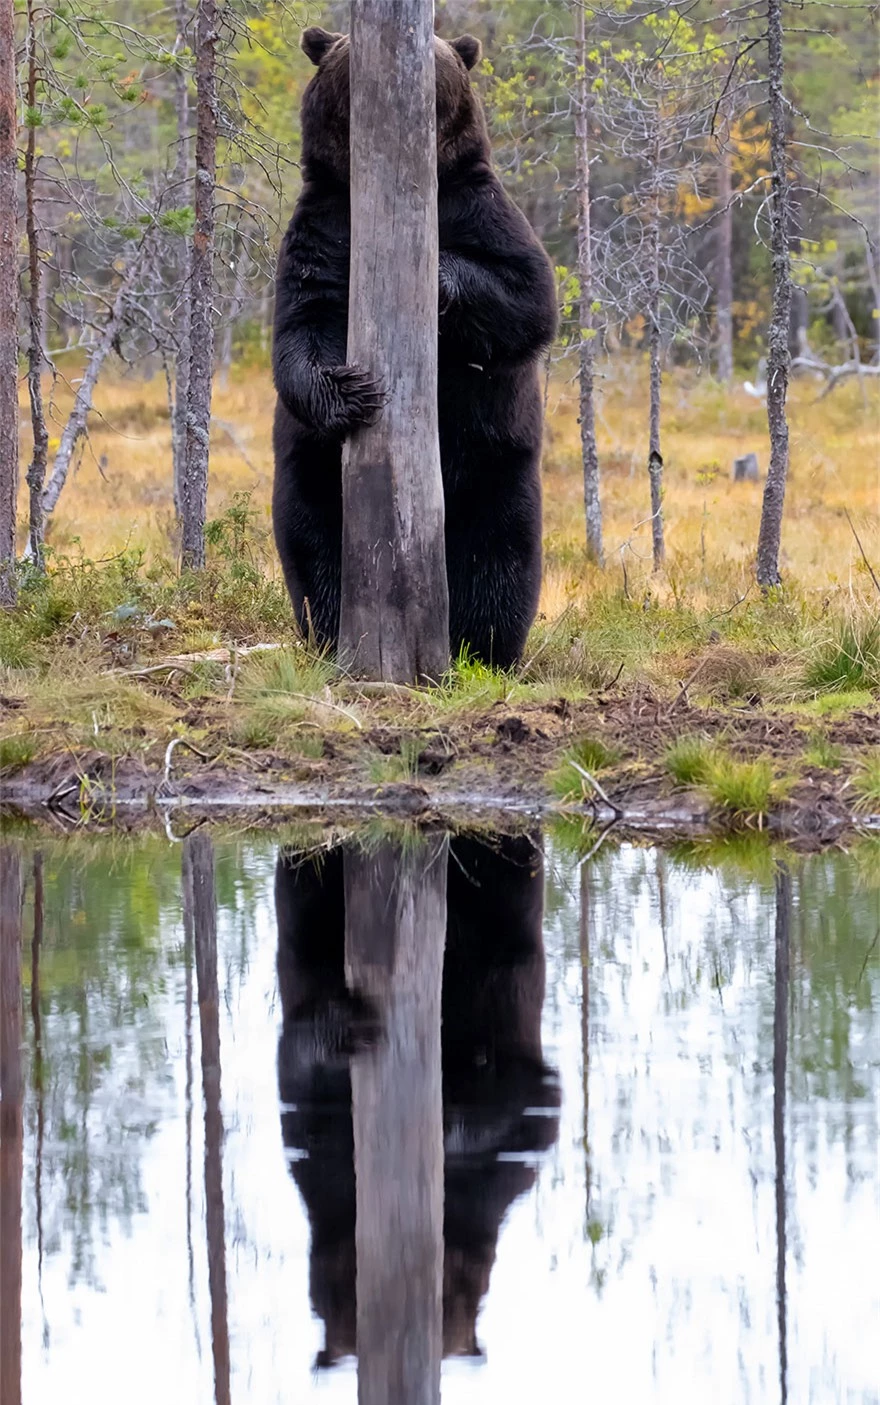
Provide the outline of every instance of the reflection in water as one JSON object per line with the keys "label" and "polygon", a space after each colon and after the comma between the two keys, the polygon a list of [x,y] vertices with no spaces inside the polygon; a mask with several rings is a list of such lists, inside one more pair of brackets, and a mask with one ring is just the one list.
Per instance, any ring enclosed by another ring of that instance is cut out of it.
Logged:
{"label": "reflection in water", "polygon": [[17,847],[0,843],[0,1400],[5,1405],[21,1405],[22,1200],[23,1140],[23,1084],[21,1050],[21,970],[22,948],[21,904],[21,858]]}
{"label": "reflection in water", "polygon": [[[398,1101],[391,1095],[407,1062],[399,1028],[387,1027],[389,987],[405,1012],[412,1003],[413,970],[429,974],[443,947],[436,890],[431,915],[412,923],[413,904],[401,903],[394,876],[401,859],[387,847],[369,864],[353,845],[316,856],[284,854],[277,866],[278,968],[284,1023],[278,1050],[283,1141],[310,1219],[310,1296],[327,1334],[317,1365],[329,1366],[361,1345],[361,1372],[365,1364],[355,1284],[363,1297],[360,1225],[387,1211],[383,1198],[405,1195],[408,1158],[429,1139],[430,1099],[416,1085]],[[442,1335],[444,1355],[479,1355],[475,1321],[489,1282],[500,1225],[510,1204],[534,1184],[536,1156],[551,1146],[558,1132],[559,1085],[542,1056],[541,1021],[545,980],[542,934],[543,864],[533,838],[453,838],[445,873],[445,950],[442,969],[442,1076],[443,1174]],[[352,1104],[352,1064],[357,1119],[359,1095],[369,1087],[369,1112],[378,1122],[369,1142],[388,1163],[370,1166],[366,1193],[356,1194]],[[416,951],[407,969],[407,954],[395,945],[396,914],[403,910]],[[429,848],[421,860],[434,890],[444,874],[439,852]],[[425,1168],[423,1225],[433,1218],[436,1190]],[[425,1017],[424,1047],[413,1051],[415,1064],[427,1057],[436,1019]],[[378,1099],[372,1073],[385,1059],[388,1078]],[[411,1285],[397,1272],[400,1307]],[[393,1265],[395,1251],[385,1235],[384,1252]]]}
{"label": "reflection in water", "polygon": [[213,1400],[371,1405],[392,1380],[398,1397],[444,1405],[573,1399],[572,1380],[591,1398],[722,1405],[877,1405],[878,1117],[880,1106],[880,871],[877,847],[780,861],[760,843],[734,855],[605,845],[580,865],[553,835],[533,839],[462,836],[364,852],[346,843],[281,858],[270,835],[208,837],[202,830],[181,848],[155,836],[134,842],[13,838],[0,844],[0,1341],[2,1404],[70,1398],[100,1405]]}
{"label": "reflection in water", "polygon": [[230,1405],[230,1366],[227,1303],[225,1225],[222,1160],[223,1122],[221,1108],[221,1076],[216,916],[213,843],[207,831],[198,830],[183,842],[183,910],[185,931],[191,933],[195,951],[201,1042],[201,1057],[205,1130],[205,1207],[215,1398],[218,1405]]}
{"label": "reflection in water", "polygon": [[791,874],[786,864],[781,861],[777,866],[775,879],[774,1000],[773,1103],[777,1261],[777,1311],[778,1315],[780,1403],[787,1405],[787,1312],[785,1279],[786,1257],[786,1211],[787,1195],[785,1161],[785,1119],[792,894]]}

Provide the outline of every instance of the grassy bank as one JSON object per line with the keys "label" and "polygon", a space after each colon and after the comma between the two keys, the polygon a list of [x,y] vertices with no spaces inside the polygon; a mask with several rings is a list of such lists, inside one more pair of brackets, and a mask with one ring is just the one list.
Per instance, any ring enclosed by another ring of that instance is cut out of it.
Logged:
{"label": "grassy bank", "polygon": [[0,771],[8,779],[62,756],[83,773],[135,765],[154,780],[164,775],[169,744],[176,741],[175,776],[190,770],[268,775],[298,785],[369,791],[389,785],[584,802],[602,792],[698,795],[711,812],[743,824],[758,823],[775,808],[825,791],[857,813],[880,811],[880,601],[843,509],[849,510],[869,557],[879,558],[876,416],[852,385],[817,403],[814,385],[795,387],[792,479],[784,531],[786,587],[764,600],[750,580],[750,555],[757,532],[761,485],[729,482],[731,457],[754,449],[763,457],[763,410],[741,394],[670,377],[666,386],[668,568],[652,576],[645,514],[638,368],[627,363],[606,384],[601,422],[608,564],[604,572],[586,565],[582,552],[577,423],[569,386],[551,386],[545,477],[546,570],[541,609],[521,668],[505,675],[459,660],[430,691],[360,687],[297,637],[268,535],[270,386],[255,372],[218,392],[208,569],[201,577],[178,577],[173,561],[167,413],[160,384],[107,384],[90,449],[63,498],[52,527],[49,577],[24,576],[18,609],[0,619]]}

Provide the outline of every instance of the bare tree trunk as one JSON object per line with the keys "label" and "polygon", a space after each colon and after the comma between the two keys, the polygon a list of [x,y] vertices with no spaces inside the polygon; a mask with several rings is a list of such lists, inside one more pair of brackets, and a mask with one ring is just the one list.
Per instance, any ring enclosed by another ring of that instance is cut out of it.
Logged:
{"label": "bare tree trunk", "polygon": [[22,894],[20,853],[13,845],[1,845],[0,850],[0,1399],[4,1405],[21,1405],[22,1214],[23,1142],[23,1081],[21,1051],[22,1030],[21,1007],[21,966],[22,950],[21,905]]}
{"label": "bare tree trunk", "polygon": [[660,199],[658,186],[660,154],[659,115],[655,115],[655,132],[653,148],[653,167],[654,187],[648,233],[650,264],[649,320],[650,388],[649,450],[648,467],[651,496],[653,569],[658,572],[665,558],[664,529],[662,511],[662,490],[663,462],[660,445],[661,388],[660,269]]}
{"label": "bare tree trunk", "polygon": [[[44,569],[44,525],[42,498],[48,460],[48,434],[43,403],[41,377],[44,361],[44,303],[42,293],[43,276],[35,209],[36,157],[36,127],[32,122],[28,128],[24,173],[25,180],[26,223],[29,259],[29,294],[28,303],[29,321],[28,380],[33,442],[32,458],[27,475],[29,491],[29,534],[30,556],[39,570]],[[27,40],[28,52],[27,102],[29,111],[34,113],[37,101],[37,74],[35,8],[34,0],[28,0]]]}
{"label": "bare tree trunk", "polygon": [[733,380],[733,319],[732,315],[733,287],[732,261],[733,219],[729,113],[725,114],[724,127],[719,154],[718,181],[718,200],[719,210],[716,294],[717,373],[719,381],[728,384]]}
{"label": "bare tree trunk", "polygon": [[775,964],[774,999],[773,1110],[775,1163],[776,1245],[777,1250],[776,1275],[780,1397],[781,1405],[787,1404],[787,1303],[785,1274],[786,1266],[786,1160],[785,1123],[791,916],[792,912],[792,879],[788,867],[780,861],[776,876]]}
{"label": "bare tree trunk", "polygon": [[195,220],[190,269],[190,363],[186,423],[186,471],[181,487],[181,563],[184,570],[201,570],[205,563],[205,524],[207,501],[214,339],[213,296],[214,289],[213,270],[217,131],[216,54],[220,18],[217,0],[197,0],[196,67],[197,93],[196,139]]}
{"label": "bare tree trunk", "polygon": [[391,1401],[417,1405],[439,1405],[442,1333],[444,1162],[440,1027],[442,974],[446,924],[446,838],[431,836],[406,853],[398,842],[386,841],[371,854],[349,849],[344,856],[346,982],[373,1002],[381,1017],[382,1035],[376,1047],[353,1057],[351,1074],[356,1194],[358,1405],[388,1405]]}
{"label": "bare tree trunk", "polygon": [[18,483],[18,319],[17,160],[16,65],[14,23],[14,0],[0,0],[0,607],[11,607],[15,602],[16,515]]}
{"label": "bare tree trunk", "polygon": [[136,251],[124,272],[113,303],[109,317],[102,330],[100,338],[92,350],[74,400],[74,405],[64,429],[53,462],[52,470],[42,496],[43,522],[53,512],[67,479],[75,448],[86,430],[94,391],[101,369],[121,329],[129,295],[141,269],[147,246],[146,238]]}
{"label": "bare tree trunk", "polygon": [[221,1103],[221,1076],[213,842],[206,830],[197,830],[184,841],[183,864],[183,888],[184,910],[189,909],[194,940],[201,1040],[201,1056],[205,1125],[205,1187],[209,1285],[216,1405],[230,1405],[230,1363],[225,1246],[225,1221],[222,1160],[223,1126]]}
{"label": "bare tree trunk", "polygon": [[772,315],[768,341],[767,379],[767,411],[771,447],[769,468],[764,493],[757,551],[756,575],[759,585],[765,590],[780,584],[779,559],[782,519],[789,460],[789,438],[786,408],[790,360],[788,336],[792,293],[789,247],[790,225],[790,197],[787,164],[786,121],[783,85],[784,74],[782,0],[768,0],[769,109],[772,183],[770,208],[773,291]]}
{"label": "bare tree trunk", "polygon": [[[186,240],[180,239],[177,251],[177,264],[180,286],[174,402],[172,421],[173,488],[176,522],[182,523],[182,484],[186,475],[186,422],[191,352],[190,328],[191,306],[189,271],[189,251]],[[177,133],[177,148],[174,177],[175,202],[180,209],[190,203],[189,110],[189,78],[185,68],[179,65],[175,71],[175,109]],[[177,30],[176,49],[186,45],[186,29],[191,17],[189,0],[175,0],[175,15]]]}
{"label": "bare tree trunk", "polygon": [[577,76],[575,131],[577,163],[578,223],[577,265],[579,285],[579,362],[580,380],[579,415],[581,434],[587,555],[600,565],[604,564],[601,503],[599,489],[599,466],[595,426],[594,385],[595,333],[592,308],[593,298],[589,126],[589,99],[584,0],[575,0],[575,49]]}
{"label": "bare tree trunk", "polygon": [[387,386],[389,400],[374,426],[362,428],[347,441],[343,453],[343,527],[340,656],[360,677],[404,683],[440,677],[447,667],[449,646],[443,495],[440,467],[437,407],[438,253],[435,88],[432,3],[428,0],[353,0],[351,42],[351,250],[348,361],[365,367]]}

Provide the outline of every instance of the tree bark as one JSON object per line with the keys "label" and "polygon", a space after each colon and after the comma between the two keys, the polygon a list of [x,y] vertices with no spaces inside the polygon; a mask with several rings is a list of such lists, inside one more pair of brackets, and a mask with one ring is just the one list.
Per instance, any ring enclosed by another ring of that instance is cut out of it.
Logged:
{"label": "tree bark", "polygon": [[16,599],[15,562],[19,448],[18,443],[18,333],[17,162],[16,65],[13,0],[0,0],[0,607],[12,607]]}
{"label": "tree bark", "polygon": [[201,1041],[201,1058],[205,1127],[205,1191],[209,1286],[216,1405],[230,1405],[230,1363],[225,1246],[225,1220],[222,1160],[223,1126],[221,1103],[221,1077],[216,918],[213,842],[206,831],[198,830],[184,840],[183,863],[183,893],[184,913],[188,910],[194,941]]}
{"label": "tree bark", "polygon": [[348,362],[364,366],[387,386],[388,402],[374,425],[359,429],[343,450],[343,527],[340,656],[359,677],[403,683],[439,678],[447,667],[449,646],[443,495],[440,467],[437,407],[438,257],[435,86],[432,5],[429,0],[353,0],[351,42],[351,251]]}
{"label": "tree bark", "polygon": [[733,319],[732,315],[733,287],[732,261],[733,225],[732,186],[729,115],[725,113],[723,137],[719,153],[718,182],[718,202],[719,210],[716,294],[717,373],[719,381],[729,385],[733,378]]}
{"label": "tree bark", "polygon": [[22,932],[21,927],[21,857],[16,847],[3,844],[0,848],[0,1399],[4,1405],[21,1405],[22,1216],[23,1140],[23,1103],[21,987]]}
{"label": "tree bark", "polygon": [[347,851],[344,856],[346,983],[369,998],[381,1016],[382,1034],[376,1046],[352,1059],[352,1098],[356,1192],[358,1405],[386,1405],[393,1400],[413,1405],[439,1405],[443,1323],[442,1319],[444,1158],[441,1076],[441,994],[446,922],[446,839],[433,835],[406,853],[398,842],[386,841],[375,852]]}
{"label": "tree bark", "polygon": [[577,76],[576,87],[575,127],[577,170],[578,217],[577,266],[580,293],[579,298],[579,417],[581,434],[587,555],[599,565],[604,564],[601,503],[599,488],[599,466],[595,426],[594,383],[595,336],[592,307],[593,297],[589,125],[589,89],[587,72],[584,0],[575,0],[575,43]]}
{"label": "tree bark", "polygon": [[[182,484],[186,475],[186,454],[187,436],[186,425],[191,349],[190,329],[191,311],[188,246],[184,239],[179,239],[176,260],[180,285],[174,401],[172,423],[173,491],[176,522],[182,525]],[[189,78],[185,67],[178,65],[175,70],[175,110],[177,133],[177,147],[174,178],[175,195],[174,201],[178,208],[185,208],[190,201],[189,114]],[[175,15],[177,30],[176,49],[184,47],[186,40],[186,29],[191,17],[189,0],[175,0]]]}
{"label": "tree bark", "polygon": [[779,557],[782,518],[789,461],[789,439],[786,406],[790,361],[788,337],[792,294],[789,247],[790,219],[785,110],[783,87],[784,74],[782,0],[768,0],[769,111],[771,156],[771,253],[773,288],[767,364],[767,412],[771,447],[769,468],[764,493],[757,551],[756,576],[759,585],[765,590],[780,584]]}
{"label": "tree bark", "polygon": [[653,567],[655,572],[661,569],[665,556],[665,546],[662,510],[662,486],[663,462],[660,445],[661,395],[661,343],[660,310],[661,285],[660,274],[660,211],[659,176],[660,149],[659,116],[655,116],[655,129],[652,155],[654,186],[648,232],[650,267],[649,313],[650,403],[648,472],[650,481]]}
{"label": "tree bark", "polygon": [[205,524],[207,500],[214,338],[213,297],[213,263],[215,228],[216,149],[218,118],[216,83],[216,53],[220,15],[218,0],[197,0],[196,63],[197,106],[196,129],[195,223],[190,264],[190,364],[186,424],[185,476],[181,485],[181,565],[184,570],[201,570],[205,563]]}
{"label": "tree bark", "polygon": [[[48,433],[43,402],[41,377],[45,358],[44,300],[42,294],[43,274],[36,218],[35,193],[37,164],[36,143],[36,128],[32,123],[28,128],[24,173],[25,179],[26,224],[29,261],[29,289],[28,306],[29,320],[28,379],[33,445],[32,456],[27,475],[29,494],[29,545],[31,558],[39,570],[44,570],[44,521],[42,497],[48,461]],[[27,85],[27,103],[29,111],[33,114],[37,101],[36,26],[34,0],[28,0],[27,19],[28,72]]]}
{"label": "tree bark", "polygon": [[773,1088],[773,1108],[775,1171],[777,1316],[780,1392],[781,1405],[787,1401],[787,1304],[785,1272],[786,1268],[786,1164],[785,1121],[789,991],[790,975],[790,942],[792,907],[792,882],[790,870],[781,861],[777,867],[776,882]]}

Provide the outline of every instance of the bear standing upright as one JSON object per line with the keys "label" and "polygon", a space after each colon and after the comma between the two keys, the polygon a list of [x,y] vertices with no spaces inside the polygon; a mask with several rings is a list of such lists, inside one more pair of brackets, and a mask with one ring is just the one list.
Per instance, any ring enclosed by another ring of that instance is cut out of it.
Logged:
{"label": "bear standing upright", "polygon": [[[439,275],[438,407],[452,654],[465,647],[473,657],[505,669],[519,661],[537,608],[541,570],[540,461],[543,410],[537,363],[556,331],[555,280],[546,253],[523,215],[506,195],[493,169],[485,117],[468,75],[480,56],[480,42],[466,35],[450,44],[435,38],[438,165]],[[350,242],[349,143],[349,40],[313,27],[303,33],[302,48],[319,69],[302,96],[303,189],[281,247],[277,275],[273,368],[278,399],[274,427],[273,525],[286,583],[302,628],[325,646],[336,646],[339,626],[342,527],[341,452],[345,435],[374,418],[383,404],[383,388],[366,368],[346,364]]]}

